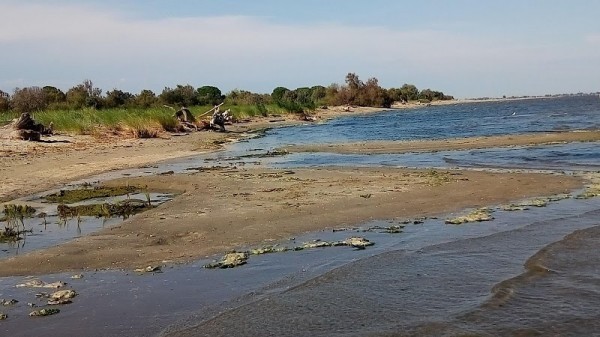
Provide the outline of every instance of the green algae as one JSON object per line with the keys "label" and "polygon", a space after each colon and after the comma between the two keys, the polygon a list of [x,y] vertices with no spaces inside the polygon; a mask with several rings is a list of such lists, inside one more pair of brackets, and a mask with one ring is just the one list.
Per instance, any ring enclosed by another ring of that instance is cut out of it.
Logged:
{"label": "green algae", "polygon": [[420,177],[428,179],[427,180],[427,184],[430,186],[440,186],[445,184],[451,182],[450,173],[448,172],[440,172],[436,170],[430,170],[425,173],[419,174]]}
{"label": "green algae", "polygon": [[594,185],[588,186],[583,192],[575,197],[577,199],[588,199],[600,196],[600,184],[596,184]]}
{"label": "green algae", "polygon": [[324,241],[319,239],[306,242],[294,247],[290,247],[274,245],[270,245],[252,249],[248,251],[227,253],[220,261],[215,261],[211,263],[204,265],[204,268],[213,269],[221,268],[220,269],[232,268],[246,264],[251,254],[252,255],[259,255],[273,253],[297,251],[308,249],[331,247],[344,246],[352,247],[358,249],[365,249],[366,247],[374,245],[375,243],[361,237],[352,237],[341,241]]}
{"label": "green algae", "polygon": [[125,218],[152,208],[154,207],[144,201],[136,199],[130,199],[115,203],[104,203],[84,205],[70,206],[63,204],[59,204],[57,207],[59,217],[63,219],[74,217],[86,216],[105,217],[121,217]]}
{"label": "green algae", "polygon": [[444,222],[447,224],[453,224],[457,225],[471,222],[475,222],[490,221],[494,219],[491,215],[492,211],[487,208],[482,208],[473,211],[467,215],[458,217],[452,219],[448,219]]}
{"label": "green algae", "polygon": [[232,252],[228,253],[219,261],[205,265],[204,268],[212,269],[217,268],[225,269],[227,268],[231,268],[246,264],[249,257],[249,252]]}
{"label": "green algae", "polygon": [[59,309],[49,308],[43,308],[45,309],[36,310],[29,313],[29,316],[33,317],[40,316],[48,316],[60,313],[60,311]]}
{"label": "green algae", "polygon": [[121,186],[111,187],[104,186],[100,187],[96,187],[90,188],[86,187],[78,189],[68,190],[60,190],[58,193],[47,195],[43,198],[47,201],[54,203],[70,204],[96,198],[113,197],[139,192],[139,188],[132,186]]}

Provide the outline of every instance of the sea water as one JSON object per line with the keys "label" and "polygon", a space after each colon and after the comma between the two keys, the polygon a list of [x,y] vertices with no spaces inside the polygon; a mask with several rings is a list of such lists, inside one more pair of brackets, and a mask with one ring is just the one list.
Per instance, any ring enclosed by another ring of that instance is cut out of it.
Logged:
{"label": "sea water", "polygon": [[[567,199],[552,203],[548,207],[519,212],[495,211],[493,221],[459,226],[445,225],[443,219],[431,219],[407,227],[400,234],[359,233],[377,244],[359,252],[343,247],[264,255],[252,258],[246,266],[229,270],[209,270],[201,268],[206,260],[187,265],[164,268],[163,273],[142,275],[116,271],[87,273],[83,279],[68,281],[81,294],[57,316],[34,320],[26,317],[28,310],[25,305],[9,309],[9,319],[0,325],[1,333],[15,336],[52,335],[60,331],[89,336],[133,335],[150,336],[160,334],[172,336],[255,336],[270,335],[293,336],[500,335],[597,335],[600,330],[597,309],[600,298],[600,199],[585,200]],[[188,158],[155,169],[182,172],[199,164],[214,165],[231,157],[270,150],[287,144],[352,141],[432,139],[600,128],[600,101],[595,97],[568,97],[531,100],[466,104],[384,112],[380,114],[346,117],[321,124],[270,130],[264,137],[238,144],[229,151],[205,157]],[[414,156],[347,156],[326,154],[276,157],[265,159],[268,165],[298,167],[320,165],[332,165],[494,168],[499,167],[576,171],[598,171],[597,142],[531,147],[444,152]],[[13,288],[22,278],[0,278],[1,296],[33,300],[36,291]],[[351,232],[317,232],[295,237],[296,242],[313,239],[339,240],[356,233]],[[68,279],[69,273],[41,277],[47,281]],[[384,221],[363,226],[389,224]],[[143,174],[155,174],[147,167]]]}
{"label": "sea water", "polygon": [[[496,214],[495,221],[450,228],[429,224],[400,236],[395,245],[388,245],[375,255],[359,257],[317,277],[235,304],[216,315],[200,315],[191,322],[182,322],[167,331],[174,336],[235,336],[258,335],[302,336],[499,335],[562,335],[587,336],[600,335],[600,322],[597,309],[600,298],[600,204],[597,199],[580,200],[568,199],[546,208],[515,214]],[[428,107],[406,111],[392,111],[374,115],[344,117],[324,124],[270,130],[264,138],[238,145],[231,153],[218,156],[246,153],[251,149],[269,150],[291,144],[328,143],[379,140],[403,140],[436,139],[576,130],[596,130],[600,128],[600,100],[594,96],[586,96]],[[436,167],[445,168],[498,168],[596,172],[600,171],[600,153],[597,142],[412,154],[383,155],[297,154],[266,159],[262,162],[275,167],[348,166]]]}

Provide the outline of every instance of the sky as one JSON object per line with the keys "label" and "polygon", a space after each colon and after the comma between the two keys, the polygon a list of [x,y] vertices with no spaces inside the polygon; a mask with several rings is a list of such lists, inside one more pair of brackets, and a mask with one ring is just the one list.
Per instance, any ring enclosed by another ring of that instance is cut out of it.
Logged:
{"label": "sky", "polygon": [[600,0],[411,0],[128,0],[0,0],[0,90],[10,93],[16,88],[51,85],[65,91],[88,79],[104,91],[118,89],[136,94],[145,88],[159,93],[166,87],[189,84],[195,87],[215,85],[224,93],[237,89],[269,94],[277,86],[291,88],[337,83],[342,84],[347,73],[356,73],[363,82],[374,76],[384,88],[400,87],[405,83],[414,84],[420,89],[430,88],[460,98],[536,95],[600,91]]}

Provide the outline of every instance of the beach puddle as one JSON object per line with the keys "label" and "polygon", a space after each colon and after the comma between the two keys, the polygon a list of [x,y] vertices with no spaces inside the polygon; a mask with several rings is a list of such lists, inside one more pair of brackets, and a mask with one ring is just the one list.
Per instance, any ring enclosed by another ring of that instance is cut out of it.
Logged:
{"label": "beach puddle", "polygon": [[[34,250],[50,247],[97,231],[117,224],[131,216],[157,206],[172,199],[175,195],[171,194],[148,192],[136,192],[140,189],[127,187],[107,188],[94,188],[87,186],[83,188],[57,191],[16,200],[11,203],[6,202],[4,216],[0,216],[0,228],[14,228],[13,232],[19,232],[11,237],[0,240],[0,259]],[[16,206],[23,208],[27,210],[26,214],[19,214],[10,210]]]}

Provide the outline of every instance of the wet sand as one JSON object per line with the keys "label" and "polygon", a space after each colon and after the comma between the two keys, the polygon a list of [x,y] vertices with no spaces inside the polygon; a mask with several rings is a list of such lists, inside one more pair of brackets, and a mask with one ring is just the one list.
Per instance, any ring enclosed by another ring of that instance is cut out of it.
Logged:
{"label": "wet sand", "polygon": [[583,183],[579,178],[556,175],[525,173],[496,173],[469,171],[418,171],[388,168],[352,168],[308,169],[286,171],[256,168],[258,169],[223,169],[203,171],[193,174],[118,179],[109,183],[146,186],[151,190],[184,192],[172,201],[132,218],[115,227],[57,246],[0,261],[0,276],[42,274],[58,272],[112,268],[136,268],[172,262],[186,262],[249,245],[286,239],[300,233],[328,228],[351,226],[375,219],[402,219],[443,214],[468,208],[499,204],[528,197],[569,192]]}
{"label": "wet sand", "polygon": [[319,144],[288,146],[283,149],[291,152],[324,152],[346,154],[379,154],[433,152],[439,151],[460,150],[466,150],[501,147],[527,146],[561,144],[572,142],[589,142],[600,141],[600,131],[578,131],[574,132],[557,132],[502,136],[477,137],[467,138],[436,140],[408,141],[375,141],[352,143],[330,144]]}
{"label": "wet sand", "polygon": [[[208,170],[187,174],[139,178],[122,178],[109,184],[147,186],[149,190],[182,193],[172,201],[130,219],[119,225],[59,246],[0,261],[0,276],[41,274],[70,271],[116,268],[135,268],[171,262],[185,262],[249,245],[288,238],[297,234],[320,229],[355,225],[374,219],[401,219],[443,214],[468,208],[505,203],[523,198],[569,192],[585,184],[581,178],[561,175],[526,173],[500,173],[465,171],[442,172],[388,168],[339,168],[299,169],[292,172],[265,168]],[[200,132],[184,136],[171,136],[167,139],[106,139],[101,142],[74,136],[66,142],[31,144],[22,141],[16,145],[2,140],[4,154],[0,160],[0,200],[7,200],[61,186],[73,180],[112,170],[148,165],[161,161],[215,150],[223,143],[234,141],[259,128],[298,123],[298,119],[267,119],[231,126],[228,133]],[[596,139],[597,133],[575,132],[545,135],[525,135],[428,142],[411,142],[410,147],[443,150],[451,143],[454,150],[476,146],[528,145],[532,142],[585,141]],[[324,120],[347,112],[330,110],[320,112],[319,118]],[[392,151],[398,144],[379,144],[380,151]],[[369,113],[378,109],[357,109],[353,113]]]}

